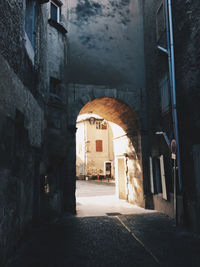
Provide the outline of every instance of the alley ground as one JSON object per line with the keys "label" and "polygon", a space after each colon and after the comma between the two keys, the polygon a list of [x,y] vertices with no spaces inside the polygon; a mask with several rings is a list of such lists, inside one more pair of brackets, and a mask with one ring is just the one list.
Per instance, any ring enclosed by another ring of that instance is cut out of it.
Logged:
{"label": "alley ground", "polygon": [[114,183],[108,183],[93,181],[77,181],[77,216],[73,216],[65,215],[56,222],[46,224],[38,228],[34,229],[29,238],[17,251],[13,261],[8,264],[7,267],[110,267],[128,267],[175,266],[200,267],[200,238],[196,235],[175,227],[173,221],[165,215],[154,211],[149,211],[130,205],[124,201],[116,201],[114,194]]}

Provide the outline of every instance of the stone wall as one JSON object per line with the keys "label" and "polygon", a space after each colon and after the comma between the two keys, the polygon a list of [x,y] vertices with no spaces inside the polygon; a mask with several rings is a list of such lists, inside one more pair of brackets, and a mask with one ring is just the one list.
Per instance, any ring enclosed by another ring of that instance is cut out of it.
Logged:
{"label": "stone wall", "polygon": [[110,87],[137,90],[145,87],[144,72],[143,30],[142,5],[142,1],[135,0],[131,1],[130,0],[110,1],[112,0],[90,1],[87,0],[79,1],[70,0],[68,4],[69,10],[69,22],[68,26],[69,30],[68,38],[69,42],[69,52],[68,56],[69,60],[69,79],[71,83],[101,84]]}
{"label": "stone wall", "polygon": [[[199,98],[199,54],[200,50],[198,45],[200,36],[196,33],[199,31],[199,3],[192,1],[178,1],[173,1],[172,11],[173,17],[174,40],[175,46],[175,65],[177,106],[181,157],[183,188],[178,199],[184,198],[184,209],[182,209],[182,205],[180,200],[180,210],[179,215],[180,219],[195,229],[199,228],[198,207],[199,209],[198,186],[198,182],[195,181],[199,175],[195,168],[198,152],[196,149],[199,143],[200,123],[199,125],[199,106],[198,108]],[[144,0],[144,29],[146,76],[148,100],[149,127],[149,133],[151,140],[150,150],[153,158],[158,157],[161,153],[165,157],[167,189],[169,198],[167,202],[163,200],[159,201],[159,197],[153,197],[156,201],[155,206],[166,213],[173,215],[170,209],[170,196],[173,191],[172,170],[170,162],[170,152],[164,139],[163,136],[154,135],[156,131],[166,131],[170,141],[174,137],[172,120],[171,115],[171,106],[168,114],[162,114],[161,109],[161,97],[159,87],[159,83],[164,73],[168,72],[167,54],[157,49],[157,44],[167,49],[166,42],[163,37],[166,33],[158,40],[157,37],[157,31],[156,18],[158,9],[163,1],[159,0],[153,1],[149,0]],[[184,211],[184,219],[183,217],[182,210]]]}
{"label": "stone wall", "polygon": [[200,49],[199,45],[200,39],[199,34],[200,16],[199,3],[195,1],[181,1],[177,0],[173,7],[174,21],[175,53],[177,97],[177,103],[180,134],[180,144],[182,168],[183,188],[185,199],[185,210],[187,219],[187,223],[198,231],[200,231],[200,224],[199,207],[200,203],[198,182],[200,173],[195,170],[196,161],[198,157],[196,147],[198,147],[200,143],[200,117],[199,106],[200,96],[199,89]]}
{"label": "stone wall", "polygon": [[33,202],[34,188],[35,168],[36,154],[35,149],[39,149],[42,144],[42,132],[44,128],[44,116],[42,110],[33,96],[27,88],[23,84],[2,56],[0,56],[0,86],[1,90],[0,95],[1,102],[0,105],[1,123],[0,132],[1,136],[0,147],[0,174],[1,185],[0,196],[0,211],[1,215],[0,232],[0,264],[2,265],[12,252],[27,227],[31,225],[33,217]]}
{"label": "stone wall", "polygon": [[47,48],[46,46],[47,60],[48,86],[48,96],[46,110],[47,120],[46,143],[46,158],[45,162],[46,168],[42,180],[47,174],[50,188],[50,192],[47,196],[42,195],[42,202],[41,217],[45,214],[47,221],[53,216],[57,216],[66,205],[63,192],[65,189],[66,171],[67,149],[67,110],[66,106],[67,100],[67,55],[67,31],[66,27],[67,23],[66,16],[67,18],[67,1],[62,1],[60,22],[52,21],[50,17],[51,12],[50,2],[46,3],[47,13]]}
{"label": "stone wall", "polygon": [[[144,202],[144,194],[148,194],[147,187],[149,177],[146,175],[148,171],[148,166],[145,161],[145,157],[148,147],[145,141],[146,137],[146,133],[142,130],[145,128],[144,112],[142,107],[143,103],[142,99],[137,95],[137,91],[128,90],[126,91],[108,88],[104,86],[77,84],[69,84],[68,89],[68,124],[75,129],[77,116],[81,114],[93,112],[98,115],[104,118],[105,120],[113,122],[122,127],[125,132],[128,136],[132,145],[135,149],[133,153],[130,156],[130,169],[140,170],[138,177],[135,171],[134,175],[130,170],[130,187],[135,189],[137,192],[135,199],[131,196],[130,196],[129,200],[142,206],[149,206],[149,204]],[[67,173],[69,177],[73,177],[72,173],[75,173],[75,143],[71,140],[75,140],[75,133],[72,132],[68,141],[68,146],[70,146],[70,152],[67,167],[68,168]],[[73,186],[72,191],[75,186],[75,180],[71,180],[72,182],[70,186]],[[130,194],[134,195],[134,190],[129,189]],[[128,153],[130,152],[124,151],[121,153]]]}
{"label": "stone wall", "polygon": [[[77,117],[82,107],[95,98],[112,97],[117,100],[123,101],[131,107],[137,113],[138,117],[141,139],[138,143],[142,142],[142,146],[138,145],[140,158],[144,176],[144,191],[148,194],[149,189],[148,168],[148,147],[147,124],[145,76],[144,59],[143,11],[143,2],[138,0],[131,1],[127,0],[113,1],[109,0],[103,1],[90,1],[86,0],[80,1],[71,1],[68,1],[68,11],[68,60],[69,82],[68,98],[69,108],[68,121],[69,125],[74,126]],[[129,117],[124,116],[120,123],[127,123]],[[130,131],[134,131],[135,122],[132,123]],[[107,115],[112,116],[109,111]]]}
{"label": "stone wall", "polygon": [[[36,22],[36,27],[37,33],[35,37],[36,41],[34,62],[31,61],[26,48],[25,31],[24,32],[25,1],[21,1],[7,0],[0,3],[0,65],[0,166],[0,180],[1,184],[0,193],[0,263],[2,267],[6,261],[17,247],[24,234],[31,226],[39,208],[39,167],[43,154],[38,155],[43,145],[45,124],[44,113],[43,109],[44,105],[44,98],[42,95],[42,90],[46,91],[46,78],[45,63],[40,65],[41,61],[46,62],[46,55],[44,52],[45,43],[42,44],[42,37],[45,30],[45,26],[42,15]],[[45,11],[44,6],[37,5],[37,12],[44,15]]]}

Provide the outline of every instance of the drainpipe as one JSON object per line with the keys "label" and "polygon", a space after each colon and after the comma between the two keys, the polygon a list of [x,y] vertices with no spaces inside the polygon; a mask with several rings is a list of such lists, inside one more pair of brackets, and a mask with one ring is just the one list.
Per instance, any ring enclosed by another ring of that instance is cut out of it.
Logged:
{"label": "drainpipe", "polygon": [[170,85],[171,95],[172,109],[173,125],[175,140],[176,138],[177,150],[177,157],[178,175],[179,189],[182,190],[182,181],[181,170],[180,149],[179,141],[178,124],[177,112],[176,101],[176,93],[175,76],[175,72],[174,51],[174,45],[173,32],[172,11],[172,7],[171,0],[165,0],[166,20],[167,44],[168,42],[168,55],[169,67]]}

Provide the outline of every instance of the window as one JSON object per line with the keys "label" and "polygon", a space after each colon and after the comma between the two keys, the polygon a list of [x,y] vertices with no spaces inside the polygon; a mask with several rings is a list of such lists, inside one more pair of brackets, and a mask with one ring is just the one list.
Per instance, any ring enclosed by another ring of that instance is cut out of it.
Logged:
{"label": "window", "polygon": [[166,184],[165,171],[164,156],[162,155],[157,158],[150,159],[150,175],[152,176],[151,179],[151,192],[157,194],[162,194],[163,199],[167,200],[167,191]]}
{"label": "window", "polygon": [[161,3],[161,4],[157,11],[156,18],[157,35],[157,42],[160,39],[163,34],[165,30],[165,10],[164,1],[162,0]]}
{"label": "window", "polygon": [[85,146],[85,152],[88,153],[90,152],[90,141],[86,141]]}
{"label": "window", "polygon": [[48,120],[47,122],[49,130],[50,129],[54,129],[58,130],[55,132],[59,133],[62,125],[62,121],[61,114],[60,110],[53,107],[50,107],[49,109]]}
{"label": "window", "polygon": [[165,173],[164,158],[162,154],[160,157],[160,163],[161,179],[162,191],[163,195],[163,199],[167,200],[167,193],[166,184]]}
{"label": "window", "polygon": [[60,96],[60,80],[56,79],[52,77],[50,79],[50,93],[57,96]]}
{"label": "window", "polygon": [[61,33],[64,35],[67,33],[67,30],[61,21],[61,10],[62,2],[59,0],[50,0],[50,5],[49,3],[50,10],[49,17],[48,21],[51,26],[55,28]]}
{"label": "window", "polygon": [[169,92],[168,79],[167,74],[161,81],[159,87],[160,87],[161,103],[161,108],[162,112],[166,112],[169,111]]}
{"label": "window", "polygon": [[154,194],[154,183],[153,168],[153,164],[152,157],[149,157],[149,161],[150,171],[150,181],[151,189],[151,193]]}
{"label": "window", "polygon": [[105,121],[101,122],[103,121],[100,121],[96,122],[96,129],[100,129],[105,130],[107,129],[107,123]]}
{"label": "window", "polygon": [[102,152],[103,150],[103,141],[101,140],[96,140],[96,152]]}
{"label": "window", "polygon": [[35,43],[35,39],[34,35],[35,31],[35,1],[33,0],[26,0],[25,18],[25,30],[28,37],[33,48],[34,48]]}
{"label": "window", "polygon": [[50,4],[50,18],[55,21],[59,23],[60,21],[61,6],[57,4],[60,2],[58,1],[51,1]]}
{"label": "window", "polygon": [[153,171],[154,186],[154,190],[153,190],[155,194],[157,194],[162,193],[161,178],[160,163],[160,159],[158,158],[154,158],[152,159]]}
{"label": "window", "polygon": [[99,122],[96,122],[96,129],[101,129],[101,122],[97,121]]}
{"label": "window", "polygon": [[104,122],[102,122],[101,127],[102,130],[106,130],[107,128],[107,124],[104,120]]}

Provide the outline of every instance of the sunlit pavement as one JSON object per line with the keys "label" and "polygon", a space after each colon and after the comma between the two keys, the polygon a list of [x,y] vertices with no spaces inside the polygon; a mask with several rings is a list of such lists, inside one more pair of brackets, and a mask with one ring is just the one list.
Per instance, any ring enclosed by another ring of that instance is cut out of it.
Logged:
{"label": "sunlit pavement", "polygon": [[105,216],[109,213],[119,213],[124,215],[127,214],[137,214],[153,212],[155,211],[149,211],[130,204],[124,200],[118,200],[115,196],[115,184],[112,182],[102,181],[104,182],[98,181],[77,181],[76,199],[77,207],[77,217],[100,216]]}
{"label": "sunlit pavement", "polygon": [[55,223],[44,225],[39,228],[34,230],[29,238],[22,247],[18,249],[14,261],[7,266],[10,267],[99,267],[126,266],[135,267],[139,266],[143,267],[160,266],[176,266],[200,267],[200,238],[196,235],[184,231],[175,227],[174,226],[173,220],[164,215],[154,211],[148,211],[128,204],[123,201],[115,201],[114,195],[114,186],[110,184],[85,181],[81,181],[77,183],[77,206],[78,212],[77,216],[63,216],[60,220]]}

